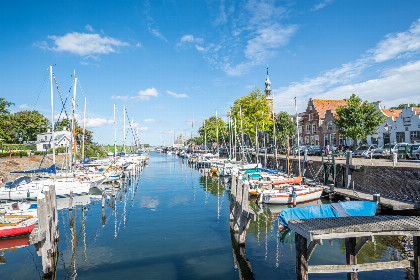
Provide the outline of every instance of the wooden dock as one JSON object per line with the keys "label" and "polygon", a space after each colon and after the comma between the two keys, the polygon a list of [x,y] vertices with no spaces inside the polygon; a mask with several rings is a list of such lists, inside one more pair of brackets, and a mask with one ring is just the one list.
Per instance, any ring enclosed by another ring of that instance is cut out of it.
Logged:
{"label": "wooden dock", "polygon": [[[357,272],[389,269],[402,268],[414,268],[414,279],[419,279],[420,272],[419,268],[420,254],[420,217],[416,216],[372,216],[370,217],[343,217],[310,219],[290,221],[289,228],[295,232],[296,258],[296,263],[297,279],[308,279],[308,273],[329,273],[348,272],[348,279],[357,279]],[[357,255],[366,243],[375,235],[404,236],[412,236],[414,240],[414,260],[407,260],[384,262],[357,264]],[[308,262],[313,252],[318,244],[322,244],[322,239],[333,239],[336,238],[345,238],[346,250],[346,257],[347,265],[323,265],[309,266]],[[357,243],[356,237],[361,237]],[[308,239],[310,242],[308,247],[307,243]]]}

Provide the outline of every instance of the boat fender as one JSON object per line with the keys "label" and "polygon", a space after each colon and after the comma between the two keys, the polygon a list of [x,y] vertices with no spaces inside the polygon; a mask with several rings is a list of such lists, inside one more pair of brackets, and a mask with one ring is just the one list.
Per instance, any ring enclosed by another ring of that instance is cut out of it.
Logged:
{"label": "boat fender", "polygon": [[27,198],[31,197],[30,196],[30,191],[28,189],[27,194]]}
{"label": "boat fender", "polygon": [[3,184],[3,177],[0,176],[0,184]]}

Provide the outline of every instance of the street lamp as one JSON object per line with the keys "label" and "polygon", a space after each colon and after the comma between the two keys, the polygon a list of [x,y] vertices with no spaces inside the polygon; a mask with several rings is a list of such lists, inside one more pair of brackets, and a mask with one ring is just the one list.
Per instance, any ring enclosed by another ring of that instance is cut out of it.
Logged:
{"label": "street lamp", "polygon": [[391,140],[390,129],[391,131],[392,125],[389,125],[387,122],[386,125],[385,124],[384,129],[388,132],[389,138],[389,146],[390,154],[390,158],[392,158]]}

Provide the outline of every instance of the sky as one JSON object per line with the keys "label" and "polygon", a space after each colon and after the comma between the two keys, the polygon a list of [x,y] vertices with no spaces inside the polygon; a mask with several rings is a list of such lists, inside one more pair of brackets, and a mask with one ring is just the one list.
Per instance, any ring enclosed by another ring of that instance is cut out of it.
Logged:
{"label": "sky", "polygon": [[[126,125],[130,120],[139,131],[141,142],[154,145],[172,144],[175,137],[182,133],[188,138],[197,135],[197,130],[204,120],[216,114],[226,120],[226,113],[235,100],[257,88],[264,90],[267,64],[274,98],[274,110],[295,113],[294,97],[297,97],[298,112],[305,111],[309,98],[328,99],[344,99],[355,93],[364,100],[381,102],[382,107],[390,107],[405,103],[420,103],[420,1],[416,0],[295,0],[273,1],[258,0],[228,1],[193,0],[185,1],[106,1],[24,1],[4,1],[0,13],[0,62],[0,96],[13,103],[12,112],[23,110],[37,110],[51,119],[50,86],[48,67],[52,65],[59,92],[54,81],[54,116],[58,118],[62,108],[60,97],[66,101],[66,111],[70,114],[73,91],[74,72],[79,81],[76,87],[76,116],[82,124],[85,97],[87,101],[86,127],[94,132],[94,140],[102,144],[114,144],[114,103],[116,107],[117,143],[123,144],[124,106],[126,110]],[[131,133],[127,132],[127,145],[132,143]]]}

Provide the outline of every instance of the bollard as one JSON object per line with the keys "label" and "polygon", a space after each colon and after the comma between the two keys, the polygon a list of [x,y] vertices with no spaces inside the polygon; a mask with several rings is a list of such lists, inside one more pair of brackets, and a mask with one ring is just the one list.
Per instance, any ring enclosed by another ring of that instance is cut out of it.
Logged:
{"label": "bollard", "polygon": [[380,202],[380,198],[381,198],[380,194],[373,194],[373,201],[377,203],[378,205]]}

